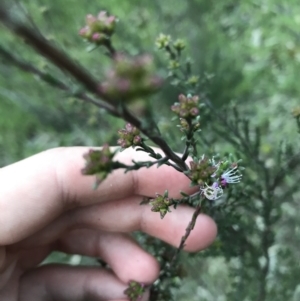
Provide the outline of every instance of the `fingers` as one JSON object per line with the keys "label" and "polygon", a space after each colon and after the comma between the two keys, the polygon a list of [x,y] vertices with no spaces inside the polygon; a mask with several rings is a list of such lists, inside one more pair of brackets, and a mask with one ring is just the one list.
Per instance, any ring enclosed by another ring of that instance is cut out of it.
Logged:
{"label": "fingers", "polygon": [[[195,209],[184,206],[179,206],[176,210],[174,209],[161,220],[159,213],[155,213],[150,210],[150,206],[146,205],[139,205],[141,197],[137,196],[133,196],[122,200],[114,201],[88,207],[75,209],[66,213],[56,220],[55,222],[38,233],[14,246],[15,249],[50,243],[58,239],[65,233],[74,229],[85,228],[110,232],[130,232],[139,230],[158,238],[178,248],[182,236],[185,234],[185,230],[192,218]],[[194,228],[186,242],[185,250],[190,251],[197,251],[203,249],[213,242],[217,233],[217,228],[214,222],[210,217],[201,214],[198,217]]]}
{"label": "fingers", "polygon": [[[82,176],[80,171],[84,165],[83,154],[87,152],[88,148],[77,147],[56,149],[44,152],[4,168],[0,170],[0,196],[0,245],[12,244],[41,229],[56,218],[64,211],[77,207],[124,198],[133,194],[150,195],[157,193],[163,193],[166,188],[170,191],[170,195],[178,196],[181,189],[190,193],[189,181],[184,175],[167,166],[154,167],[124,174],[124,170],[116,170],[102,183],[97,190],[93,190],[94,177],[88,176]],[[117,159],[130,165],[132,159],[139,160],[150,160],[148,155],[131,149],[118,154]]]}
{"label": "fingers", "polygon": [[[170,212],[161,220],[160,214],[151,211],[150,206],[144,205],[139,205],[141,197],[137,196],[133,196],[126,199],[102,204],[100,205],[82,208],[81,210],[77,209],[70,213],[69,217],[64,217],[68,220],[64,222],[62,217],[61,223],[65,225],[66,229],[71,229],[78,225],[92,229],[99,229],[111,232],[124,232],[141,231],[160,239],[176,247],[179,245],[181,238],[185,233],[187,227],[192,218],[195,209],[184,206],[180,206]],[[217,233],[217,229],[216,225],[212,219],[205,215],[199,215],[194,228],[186,242],[185,250],[190,251],[197,251],[205,248],[212,243],[215,238]]]}
{"label": "fingers", "polygon": [[[83,229],[81,230],[75,230],[65,235],[53,246],[52,250],[60,251],[65,253],[82,255],[96,258],[100,258],[106,262],[113,271],[116,276],[124,283],[129,283],[130,279],[146,284],[151,284],[156,280],[159,274],[159,265],[155,258],[149,254],[144,250],[128,235],[117,233],[112,234],[108,233],[103,233],[93,230]],[[49,249],[45,248],[37,248],[22,251],[19,256],[19,264],[23,270],[27,270],[39,264],[43,259],[45,254],[49,253]]]}
{"label": "fingers", "polygon": [[34,301],[38,300],[43,301],[83,301],[87,300],[91,301],[110,300],[128,300],[124,292],[128,285],[122,282],[112,273],[110,271],[98,268],[82,267],[73,267],[61,265],[47,265],[26,273],[21,277],[20,292],[20,301]]}
{"label": "fingers", "polygon": [[118,233],[111,234],[111,233],[100,232],[93,230],[83,229],[81,230],[75,230],[65,235],[61,238],[57,248],[57,250],[67,253],[84,255],[96,258],[100,258],[106,262],[122,282],[127,283],[132,280],[147,284],[150,284],[156,280],[159,274],[159,265],[155,258],[142,249],[129,235]]}

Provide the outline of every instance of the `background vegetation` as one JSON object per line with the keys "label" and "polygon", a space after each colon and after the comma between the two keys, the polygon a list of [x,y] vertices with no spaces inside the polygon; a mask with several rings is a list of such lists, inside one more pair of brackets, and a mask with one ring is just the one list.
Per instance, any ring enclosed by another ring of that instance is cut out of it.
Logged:
{"label": "background vegetation", "polygon": [[[171,0],[91,1],[65,0],[33,0],[16,2],[16,13],[21,6],[44,35],[101,79],[110,61],[98,50],[87,52],[86,45],[77,35],[87,13],[95,14],[100,10],[107,10],[120,18],[114,42],[117,49],[122,49],[133,55],[146,52],[155,55],[159,75],[167,76],[167,58],[155,49],[154,41],[161,32],[186,40],[194,70],[200,74],[202,82],[199,93],[205,93],[215,109],[204,111],[201,123],[202,133],[199,139],[204,153],[221,153],[232,152],[243,158],[246,169],[244,186],[234,193],[239,202],[234,208],[234,212],[223,211],[213,212],[221,230],[218,240],[208,251],[192,256],[183,255],[184,279],[175,279],[181,286],[176,292],[176,300],[219,300],[295,301],[300,299],[300,268],[299,175],[297,151],[299,147],[297,128],[290,111],[299,105],[300,85],[300,7],[297,1],[264,0],[218,1],[193,0],[189,1]],[[84,105],[70,96],[49,87],[41,81],[10,66],[9,62],[0,58],[0,166],[4,166],[37,152],[56,146],[89,145],[101,145],[106,142],[116,143],[116,129],[123,127],[123,122],[109,116],[103,111]],[[150,99],[148,105],[142,100],[133,108],[140,116],[151,110],[166,138],[177,151],[182,151],[181,142],[174,139],[174,124],[170,120],[169,108],[180,92],[176,87],[166,84],[161,92]],[[63,74],[34,53],[5,29],[0,27],[1,44],[44,70],[55,74],[71,86],[75,85]],[[71,258],[58,254],[61,260],[73,263],[89,262],[79,257]]]}

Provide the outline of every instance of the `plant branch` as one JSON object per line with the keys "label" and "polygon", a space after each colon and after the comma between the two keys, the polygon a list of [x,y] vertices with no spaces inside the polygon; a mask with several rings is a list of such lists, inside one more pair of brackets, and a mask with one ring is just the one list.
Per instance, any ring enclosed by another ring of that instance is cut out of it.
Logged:
{"label": "plant branch", "polygon": [[274,178],[274,180],[271,186],[272,191],[273,190],[281,184],[287,173],[292,171],[299,166],[300,160],[300,153],[297,154],[291,157],[284,167],[281,167],[281,168]]}
{"label": "plant branch", "polygon": [[68,86],[58,79],[50,74],[42,71],[35,67],[33,65],[18,58],[0,45],[0,55],[4,58],[11,64],[25,72],[30,73],[37,76],[42,80],[48,84],[54,87],[69,93],[73,96],[84,101],[92,104],[100,108],[104,109],[114,116],[119,117],[120,116],[114,107],[104,102],[100,102],[95,100],[86,94],[82,92],[73,92]]}
{"label": "plant branch", "polygon": [[[99,90],[99,82],[82,67],[76,63],[67,55],[52,45],[45,39],[21,22],[12,17],[7,9],[2,5],[0,5],[0,21],[14,33],[19,36],[25,39],[26,43],[30,45],[36,51],[48,59],[59,68],[67,72],[80,83],[84,85],[86,89],[102,99],[105,102],[109,104],[117,104],[114,100],[110,99],[103,93]],[[180,157],[176,155],[160,135],[153,134],[151,129],[149,129],[143,126],[141,121],[131,114],[127,109],[123,107],[121,112],[119,113],[123,119],[140,129],[144,134],[162,149],[166,156],[174,162],[185,172],[188,168],[184,161],[182,161]]]}
{"label": "plant branch", "polygon": [[[230,135],[222,133],[215,128],[214,129],[218,132],[220,136],[232,143],[238,148],[240,149],[248,155],[257,165],[260,169],[264,170],[264,163],[259,159],[257,155],[257,151],[253,149],[252,145],[247,142],[251,140],[244,139],[244,138],[236,127],[231,125],[226,119],[223,114],[218,113],[214,108],[213,103],[212,105],[211,101],[206,98],[205,101],[206,105],[210,108],[211,112],[218,117],[218,120],[220,120],[234,136],[238,139],[239,143],[234,140]],[[237,111],[235,110],[234,112],[236,117]],[[255,146],[257,143],[257,141],[255,141]],[[246,127],[247,129],[247,124]]]}
{"label": "plant branch", "polygon": [[179,254],[183,249],[185,245],[186,241],[194,227],[198,216],[201,212],[202,206],[201,208],[202,202],[200,202],[195,209],[192,218],[189,223],[185,231],[185,233],[183,237],[182,235],[181,241],[172,258],[170,262],[169,261],[169,266],[172,267],[172,266],[175,262]]}

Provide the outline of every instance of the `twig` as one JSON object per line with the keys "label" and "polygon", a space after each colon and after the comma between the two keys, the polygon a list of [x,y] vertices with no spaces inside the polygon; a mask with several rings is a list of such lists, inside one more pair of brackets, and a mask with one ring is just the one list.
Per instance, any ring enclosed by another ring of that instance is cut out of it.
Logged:
{"label": "twig", "polygon": [[114,107],[104,102],[100,102],[95,100],[86,94],[81,92],[73,92],[69,87],[59,80],[48,73],[46,73],[38,69],[31,64],[20,59],[15,56],[8,51],[0,45],[0,55],[4,58],[11,64],[17,67],[23,71],[30,73],[37,76],[48,84],[54,87],[69,93],[75,97],[92,104],[96,106],[104,109],[114,116],[119,117],[120,116]]}
{"label": "twig", "polygon": [[191,220],[190,221],[185,231],[185,233],[183,237],[182,235],[181,241],[172,258],[170,262],[169,263],[170,269],[172,266],[175,262],[179,254],[183,249],[185,245],[186,241],[194,227],[198,216],[201,212],[202,206],[201,208],[202,202],[200,202],[196,207]]}
{"label": "twig", "polygon": [[[220,136],[232,143],[238,148],[241,149],[242,147],[242,151],[249,155],[249,156],[256,164],[261,170],[264,170],[264,162],[259,159],[256,155],[257,151],[252,149],[251,145],[247,142],[247,141],[240,133],[238,129],[230,124],[223,115],[225,115],[219,113],[214,110],[214,107],[210,100],[206,98],[205,101],[206,105],[210,108],[211,112],[218,117],[218,118],[227,128],[232,133],[233,133],[240,143],[239,143],[230,137],[230,135],[224,135],[224,133],[221,133],[217,128],[213,128],[218,132]],[[233,112],[236,113],[236,111]]]}
{"label": "twig", "polygon": [[289,160],[284,167],[281,167],[281,168],[277,174],[275,175],[271,188],[273,190],[282,182],[285,177],[287,173],[292,171],[299,166],[300,158],[300,154],[298,153],[289,159]]}

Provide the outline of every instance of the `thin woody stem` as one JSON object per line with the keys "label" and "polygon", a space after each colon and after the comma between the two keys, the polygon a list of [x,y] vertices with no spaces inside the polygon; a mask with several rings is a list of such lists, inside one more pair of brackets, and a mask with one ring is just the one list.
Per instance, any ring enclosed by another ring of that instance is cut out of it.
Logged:
{"label": "thin woody stem", "polygon": [[111,39],[107,40],[107,41],[104,46],[105,46],[108,52],[108,55],[112,58],[116,55],[116,51],[112,44]]}
{"label": "thin woody stem", "polygon": [[120,116],[114,107],[104,102],[97,101],[86,94],[82,92],[74,92],[65,84],[56,78],[52,76],[48,73],[43,72],[31,64],[22,60],[18,58],[10,52],[8,51],[0,45],[0,55],[4,58],[11,64],[17,67],[23,71],[30,73],[37,76],[45,82],[50,85],[61,90],[69,93],[73,96],[88,103],[90,103],[104,109],[109,112],[112,116],[121,117]]}
{"label": "thin woody stem", "polygon": [[192,218],[189,223],[185,231],[185,233],[183,237],[182,235],[181,241],[172,258],[169,264],[170,267],[173,267],[172,266],[175,262],[176,261],[179,254],[183,249],[185,245],[186,241],[189,236],[191,232],[194,228],[198,216],[201,212],[202,206],[201,207],[202,202],[200,202],[195,209]]}

